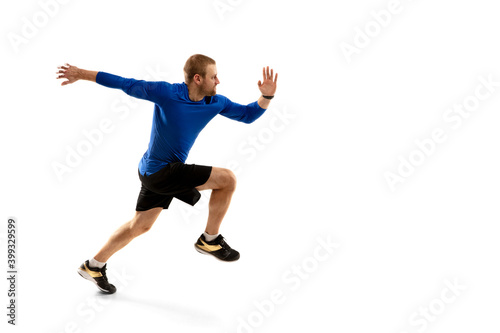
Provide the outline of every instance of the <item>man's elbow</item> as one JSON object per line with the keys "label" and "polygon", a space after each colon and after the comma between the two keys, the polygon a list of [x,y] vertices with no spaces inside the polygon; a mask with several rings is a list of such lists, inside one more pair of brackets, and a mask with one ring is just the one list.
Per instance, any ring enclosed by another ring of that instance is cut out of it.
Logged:
{"label": "man's elbow", "polygon": [[246,124],[250,124],[254,122],[254,121],[258,119],[256,118],[250,117],[246,117],[241,120],[241,121]]}

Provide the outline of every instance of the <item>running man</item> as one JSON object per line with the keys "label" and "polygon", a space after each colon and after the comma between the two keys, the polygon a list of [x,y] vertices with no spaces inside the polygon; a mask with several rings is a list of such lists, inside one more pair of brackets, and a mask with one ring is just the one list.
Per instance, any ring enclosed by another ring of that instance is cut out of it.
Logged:
{"label": "running man", "polygon": [[94,257],[86,261],[79,267],[78,272],[82,277],[95,283],[102,292],[111,294],[116,292],[115,286],[109,283],[106,274],[106,263],[111,256],[126,245],[136,237],[150,230],[163,209],[167,209],[174,197],[194,207],[201,196],[199,191],[212,190],[209,205],[209,213],[206,228],[195,244],[195,249],[201,253],[211,255],[220,260],[229,262],[238,260],[240,256],[239,252],[231,248],[219,232],[220,225],[229,207],[236,185],[235,174],[229,169],[185,163],[190,150],[202,129],[218,114],[245,123],[251,123],[260,117],[267,109],[275,93],[278,74],[273,76],[273,69],[263,68],[263,80],[258,82],[258,88],[262,94],[257,101],[244,106],[231,101],[223,95],[216,94],[216,87],[220,82],[217,76],[216,61],[206,56],[197,53],[189,58],[184,67],[185,82],[173,84],[161,81],[153,82],[124,78],[104,72],[84,70],[68,64],[58,67],[57,79],[64,79],[62,86],[81,80],[88,80],[110,88],[121,89],[130,96],[154,102],[154,113],[149,146],[139,163],[138,173],[142,184],[137,202],[135,216],[115,231],[108,241]]}

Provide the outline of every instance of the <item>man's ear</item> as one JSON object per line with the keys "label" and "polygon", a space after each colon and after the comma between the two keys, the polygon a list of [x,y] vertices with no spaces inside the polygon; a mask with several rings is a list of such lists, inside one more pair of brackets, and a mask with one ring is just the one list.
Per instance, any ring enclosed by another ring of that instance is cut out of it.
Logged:
{"label": "man's ear", "polygon": [[193,81],[198,84],[199,83],[201,82],[201,76],[199,74],[195,74],[193,78]]}

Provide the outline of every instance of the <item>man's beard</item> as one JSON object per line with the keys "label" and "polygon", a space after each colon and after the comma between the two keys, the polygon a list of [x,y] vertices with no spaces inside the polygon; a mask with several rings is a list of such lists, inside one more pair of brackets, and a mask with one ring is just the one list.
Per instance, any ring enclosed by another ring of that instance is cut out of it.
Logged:
{"label": "man's beard", "polygon": [[217,94],[216,91],[216,87],[215,87],[210,90],[205,90],[204,93],[205,96],[215,96]]}
{"label": "man's beard", "polygon": [[216,88],[214,88],[206,94],[208,95],[206,96],[215,96],[216,94]]}

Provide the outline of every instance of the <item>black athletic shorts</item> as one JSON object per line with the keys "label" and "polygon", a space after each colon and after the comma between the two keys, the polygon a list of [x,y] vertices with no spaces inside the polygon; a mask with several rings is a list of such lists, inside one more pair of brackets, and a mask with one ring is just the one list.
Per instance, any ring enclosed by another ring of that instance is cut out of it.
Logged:
{"label": "black athletic shorts", "polygon": [[136,211],[145,211],[157,207],[162,207],[166,210],[174,197],[190,205],[195,205],[199,200],[201,196],[196,187],[205,184],[210,176],[212,167],[192,164],[186,164],[179,162],[170,163],[154,174],[143,176],[139,171],[139,177],[142,184],[138,198],[136,207]]}

